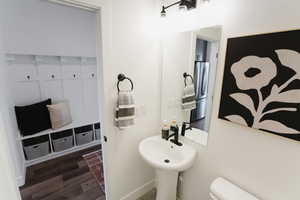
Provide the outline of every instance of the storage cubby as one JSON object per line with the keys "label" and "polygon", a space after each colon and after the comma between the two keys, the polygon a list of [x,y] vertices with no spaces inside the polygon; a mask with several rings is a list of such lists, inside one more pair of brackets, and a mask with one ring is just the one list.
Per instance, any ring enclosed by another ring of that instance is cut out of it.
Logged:
{"label": "storage cubby", "polygon": [[76,143],[78,145],[84,145],[84,144],[92,142],[94,139],[94,135],[93,126],[91,125],[87,125],[89,126],[85,126],[79,127],[74,129],[75,133]]}
{"label": "storage cubby", "polygon": [[70,148],[74,147],[74,143],[73,130],[71,129],[63,131],[60,132],[52,133],[51,136],[53,151],[56,152],[65,151],[63,150],[72,149]]}
{"label": "storage cubby", "polygon": [[87,124],[83,126],[79,126],[69,125],[65,127],[58,130],[54,130],[50,129],[37,134],[23,137],[20,138],[24,149],[24,153],[26,158],[26,165],[29,166],[48,160],[54,158],[62,156],[72,152],[78,151],[96,145],[101,144],[100,137],[98,140],[96,135],[98,130],[96,127],[100,127],[100,123],[97,122],[92,124]]}
{"label": "storage cubby", "polygon": [[49,138],[46,134],[45,136],[42,136],[29,139],[23,141],[23,146],[26,160],[33,160],[47,155],[50,153],[49,142]]}

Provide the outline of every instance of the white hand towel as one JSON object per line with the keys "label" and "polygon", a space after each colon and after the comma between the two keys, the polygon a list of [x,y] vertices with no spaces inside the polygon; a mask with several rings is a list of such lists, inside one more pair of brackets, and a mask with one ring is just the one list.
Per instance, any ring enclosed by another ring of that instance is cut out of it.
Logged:
{"label": "white hand towel", "polygon": [[185,86],[183,90],[182,105],[183,110],[192,110],[196,108],[195,91],[194,84],[190,84],[186,86]]}
{"label": "white hand towel", "polygon": [[115,124],[118,128],[122,129],[130,127],[130,126],[134,125],[135,113],[135,107],[133,95],[132,91],[120,91],[118,95],[118,98],[116,107],[115,120]]}

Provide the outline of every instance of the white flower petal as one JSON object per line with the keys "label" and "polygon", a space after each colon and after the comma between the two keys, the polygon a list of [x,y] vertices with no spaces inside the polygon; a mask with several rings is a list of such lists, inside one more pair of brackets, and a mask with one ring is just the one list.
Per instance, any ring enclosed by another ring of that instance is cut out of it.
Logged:
{"label": "white flower petal", "polygon": [[[231,66],[231,71],[235,78],[238,88],[242,90],[255,89],[259,89],[269,84],[272,79],[277,75],[277,67],[276,65],[270,58],[266,57],[260,58],[262,57],[254,56],[247,56],[245,57],[244,57],[239,61],[235,63]],[[251,68],[257,69],[261,70],[259,71],[261,72],[252,77],[248,77],[244,74]]]}
{"label": "white flower petal", "polygon": [[300,74],[300,54],[297,52],[292,50],[286,49],[280,49],[275,51],[277,54],[281,63],[286,66],[292,68],[299,76]]}

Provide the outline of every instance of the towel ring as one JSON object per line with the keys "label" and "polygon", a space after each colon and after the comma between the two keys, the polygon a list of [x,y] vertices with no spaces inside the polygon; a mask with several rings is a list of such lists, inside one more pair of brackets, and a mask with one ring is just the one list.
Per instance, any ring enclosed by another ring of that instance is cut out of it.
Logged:
{"label": "towel ring", "polygon": [[122,83],[122,81],[126,80],[130,81],[131,85],[131,91],[133,91],[133,86],[134,88],[132,80],[124,75],[125,74],[119,74],[118,76],[118,80],[117,87],[119,93],[120,91],[119,85],[121,81]]}
{"label": "towel ring", "polygon": [[183,75],[184,79],[185,86],[187,86],[186,81],[187,78],[189,77],[192,81],[193,84],[194,82],[194,81],[193,77],[189,74],[185,72]]}

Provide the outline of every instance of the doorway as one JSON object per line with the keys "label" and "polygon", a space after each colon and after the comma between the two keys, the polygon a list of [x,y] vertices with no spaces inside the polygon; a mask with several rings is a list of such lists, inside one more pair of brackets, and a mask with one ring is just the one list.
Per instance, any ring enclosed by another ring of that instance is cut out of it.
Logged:
{"label": "doorway", "polygon": [[[22,199],[48,199],[55,198],[74,199],[78,198],[89,199],[105,199],[104,173],[103,168],[100,111],[100,105],[96,104],[101,101],[99,92],[102,88],[97,88],[101,83],[101,63],[96,52],[102,48],[96,47],[98,34],[97,28],[92,31],[92,35],[87,35],[88,29],[84,29],[80,37],[81,44],[69,42],[76,37],[78,26],[84,27],[84,20],[80,20],[80,16],[93,16],[95,28],[98,20],[97,10],[91,8],[69,5],[60,5],[38,0],[30,0],[27,5],[18,7],[18,12],[27,13],[31,1],[34,5],[30,14],[34,16],[37,9],[41,14],[38,22],[43,22],[39,26],[45,25],[46,29],[51,26],[53,30],[52,35],[46,35],[42,29],[32,29],[30,34],[25,22],[24,28],[25,36],[23,42],[16,42],[6,47],[6,52],[9,77],[13,77],[9,83],[12,93],[11,99],[13,104],[8,105],[13,109],[16,105],[19,110],[32,108],[44,101],[51,100],[51,107],[67,100],[72,121],[55,128],[43,129],[34,130],[29,133],[23,129],[24,120],[20,116],[16,116],[19,131],[16,135],[23,157],[26,174],[23,185],[20,189]],[[76,49],[82,50],[87,48],[84,37],[94,38],[94,56],[87,53],[82,53]],[[62,34],[65,20],[72,16],[77,23],[72,27],[72,21],[67,24],[72,33],[68,34]],[[61,17],[57,20],[61,10],[71,16]],[[53,13],[50,24],[45,20],[49,13]],[[35,20],[29,20],[28,26],[34,26]],[[34,38],[35,42],[31,42],[31,45],[23,45],[30,42],[30,38]],[[58,42],[56,33],[60,34],[60,41]],[[63,26],[55,28],[54,23]],[[11,34],[18,39],[17,34]],[[59,46],[63,48],[53,48]],[[45,34],[37,34],[40,32]]]}

